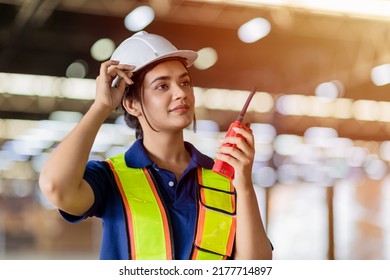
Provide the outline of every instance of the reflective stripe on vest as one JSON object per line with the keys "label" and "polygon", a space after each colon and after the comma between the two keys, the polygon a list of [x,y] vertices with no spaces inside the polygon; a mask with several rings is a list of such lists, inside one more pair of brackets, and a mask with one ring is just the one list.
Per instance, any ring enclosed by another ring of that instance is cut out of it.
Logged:
{"label": "reflective stripe on vest", "polygon": [[155,186],[148,172],[143,169],[128,168],[125,163],[124,159],[124,155],[119,155],[108,160],[113,173],[121,195],[125,210],[127,219],[127,230],[130,243],[129,251],[131,252],[130,258],[134,260],[137,259],[153,260],[166,259],[172,259],[172,246],[168,220],[166,213]]}
{"label": "reflective stripe on vest", "polygon": [[[121,195],[126,214],[129,245],[129,259],[173,259],[173,243],[166,211],[157,189],[150,174],[146,169],[128,168],[125,163],[123,154],[111,158],[107,160],[113,173]],[[191,259],[225,259],[232,254],[236,227],[235,210],[235,192],[230,180],[207,169],[198,168],[198,216],[193,250]]]}

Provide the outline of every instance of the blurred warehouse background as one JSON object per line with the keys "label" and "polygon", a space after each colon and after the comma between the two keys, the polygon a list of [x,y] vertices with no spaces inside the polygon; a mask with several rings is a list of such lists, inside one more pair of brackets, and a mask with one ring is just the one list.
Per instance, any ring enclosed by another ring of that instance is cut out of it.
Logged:
{"label": "blurred warehouse background", "polygon": [[[0,259],[98,259],[101,225],[98,219],[90,219],[78,224],[67,224],[41,194],[37,182],[40,170],[48,155],[80,119],[89,107],[94,97],[94,80],[98,73],[100,63],[108,58],[119,43],[139,30],[163,35],[179,48],[197,50],[200,58],[191,70],[197,101],[198,133],[186,129],[186,138],[206,154],[213,156],[218,142],[238,113],[252,87],[257,84],[258,91],[251,104],[245,120],[251,123],[256,139],[256,156],[253,175],[259,202],[268,234],[275,247],[274,259],[390,259],[390,0],[330,0],[326,1],[292,0],[147,0],[0,0]],[[102,159],[125,150],[134,140],[134,132],[125,126],[120,112],[114,112],[100,130],[90,157]]]}

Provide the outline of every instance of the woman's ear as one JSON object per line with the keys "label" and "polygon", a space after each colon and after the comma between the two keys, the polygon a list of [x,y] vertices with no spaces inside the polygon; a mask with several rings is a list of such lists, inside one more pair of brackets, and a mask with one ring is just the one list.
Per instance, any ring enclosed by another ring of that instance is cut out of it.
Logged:
{"label": "woman's ear", "polygon": [[131,115],[136,116],[134,117],[139,117],[141,114],[140,106],[139,102],[136,101],[132,99],[128,98],[124,98],[122,102],[124,109]]}

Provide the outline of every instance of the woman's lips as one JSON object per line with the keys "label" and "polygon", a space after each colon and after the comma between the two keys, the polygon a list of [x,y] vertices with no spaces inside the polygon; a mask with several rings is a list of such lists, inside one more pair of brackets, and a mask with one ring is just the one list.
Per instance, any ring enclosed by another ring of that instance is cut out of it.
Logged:
{"label": "woman's lips", "polygon": [[189,108],[189,106],[185,104],[181,105],[179,105],[169,110],[169,112],[184,112],[188,110]]}

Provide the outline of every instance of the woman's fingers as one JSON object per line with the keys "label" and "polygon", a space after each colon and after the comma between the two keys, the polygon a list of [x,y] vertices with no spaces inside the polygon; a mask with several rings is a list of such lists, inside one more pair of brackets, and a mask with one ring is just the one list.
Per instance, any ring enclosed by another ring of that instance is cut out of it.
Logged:
{"label": "woman's fingers", "polygon": [[235,132],[240,135],[226,137],[220,140],[221,145],[217,151],[217,158],[226,162],[233,166],[241,165],[244,166],[250,165],[253,161],[255,151],[254,150],[254,139],[253,135],[251,131],[246,129],[237,127],[238,128],[234,128]]}
{"label": "woman's fingers", "polygon": [[111,60],[109,60],[102,63],[100,69],[100,76],[103,77],[105,82],[110,83],[115,79],[113,78],[119,77],[119,80],[124,80],[126,84],[130,85],[134,83],[131,81],[132,71],[135,67],[133,65],[119,64],[119,61]]}
{"label": "woman's fingers", "polygon": [[[112,81],[112,86],[115,87],[120,87],[123,85],[132,85],[133,83],[132,79],[131,81],[132,73],[129,69],[129,71],[118,71],[116,76],[115,77]],[[124,82],[124,83],[122,82],[123,80]]]}
{"label": "woman's fingers", "polygon": [[[119,62],[114,60],[109,60],[102,63],[100,67],[99,76],[97,77],[96,98],[96,102],[97,102],[111,109],[115,109],[120,103],[123,97],[125,90],[125,86],[133,84],[133,81],[130,79],[133,74],[132,72],[135,67],[131,65],[119,64]],[[111,85],[116,77],[119,81],[115,86]]]}
{"label": "woman's fingers", "polygon": [[111,79],[118,77],[119,77],[118,83],[122,80],[123,80],[129,85],[133,84],[132,80],[130,79],[133,74],[132,71],[135,67],[134,66],[126,65],[119,65],[115,66],[111,66],[109,70],[109,74],[111,77]]}
{"label": "woman's fingers", "polygon": [[246,149],[242,150],[238,148],[239,147],[235,145],[233,146],[229,146],[225,145],[218,148],[217,153],[217,158],[222,159],[223,161],[227,161],[223,159],[229,159],[229,160],[228,163],[230,163],[229,161],[232,160],[236,161],[241,162],[244,164],[248,164],[248,163],[253,157],[249,149]]}
{"label": "woman's fingers", "polygon": [[227,147],[234,145],[240,150],[247,154],[248,153],[252,153],[254,149],[254,139],[253,135],[251,131],[243,128],[236,127],[232,129],[234,129],[237,134],[235,135],[237,136],[232,136],[226,137],[220,140],[221,148],[223,147],[229,151],[232,151],[232,149]]}
{"label": "woman's fingers", "polygon": [[114,65],[118,65],[119,63],[119,61],[111,60],[109,60],[102,63],[101,64],[99,74],[100,77],[104,77],[106,82],[109,82],[110,78],[111,80],[112,78],[109,73],[109,67],[113,66]]}

